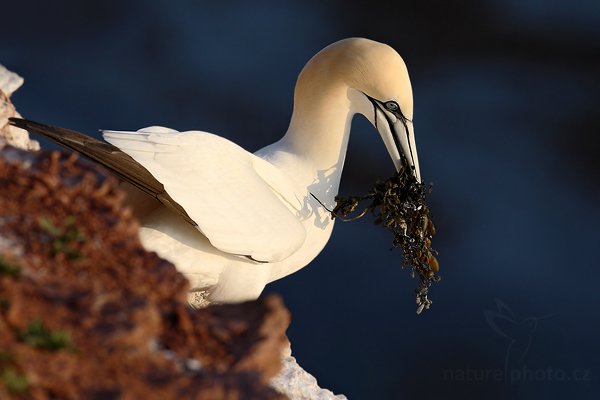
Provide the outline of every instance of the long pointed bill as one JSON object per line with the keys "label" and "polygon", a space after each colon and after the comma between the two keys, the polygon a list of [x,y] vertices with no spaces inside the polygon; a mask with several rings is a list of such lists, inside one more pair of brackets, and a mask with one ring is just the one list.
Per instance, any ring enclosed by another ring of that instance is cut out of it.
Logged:
{"label": "long pointed bill", "polygon": [[399,140],[404,154],[408,161],[409,166],[412,170],[415,177],[418,182],[421,183],[420,169],[419,164],[417,151],[414,134],[414,127],[412,122],[408,121],[403,125],[401,121],[397,121],[395,125],[396,134],[399,136]]}
{"label": "long pointed bill", "polygon": [[397,171],[402,168],[401,153],[405,157],[417,181],[421,182],[420,170],[414,135],[414,128],[412,122],[408,121],[404,123],[400,119],[385,114],[385,112],[376,106],[376,119],[374,124],[381,136],[387,149],[389,154],[393,161]]}

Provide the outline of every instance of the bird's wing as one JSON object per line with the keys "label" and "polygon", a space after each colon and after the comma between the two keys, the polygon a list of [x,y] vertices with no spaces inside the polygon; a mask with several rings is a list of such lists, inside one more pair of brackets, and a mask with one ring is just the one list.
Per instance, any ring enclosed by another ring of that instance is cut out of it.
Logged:
{"label": "bird's wing", "polygon": [[103,131],[105,140],[117,147],[145,167],[165,188],[171,197],[184,208],[199,229],[210,241],[213,246],[225,252],[248,256],[257,261],[272,262],[283,260],[295,252],[303,244],[306,234],[303,225],[293,212],[299,194],[285,184],[278,190],[285,177],[272,165],[246,151],[231,141],[209,133],[196,131],[179,132],[153,126],[136,132]]}
{"label": "bird's wing", "polygon": [[184,209],[166,192],[164,187],[146,168],[115,146],[75,131],[57,127],[50,126],[32,121],[18,118],[10,118],[10,124],[23,129],[40,134],[48,138],[64,147],[82,154],[106,168],[110,172],[119,178],[130,183],[145,193],[155,198],[164,205],[180,215],[190,224],[197,225],[188,215]]}

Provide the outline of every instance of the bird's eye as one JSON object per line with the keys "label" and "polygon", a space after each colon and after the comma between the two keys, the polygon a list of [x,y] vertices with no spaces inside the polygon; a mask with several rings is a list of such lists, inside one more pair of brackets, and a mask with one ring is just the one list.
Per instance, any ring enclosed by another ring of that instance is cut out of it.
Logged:
{"label": "bird's eye", "polygon": [[398,104],[394,101],[386,101],[385,104],[386,109],[391,112],[396,112],[400,109]]}

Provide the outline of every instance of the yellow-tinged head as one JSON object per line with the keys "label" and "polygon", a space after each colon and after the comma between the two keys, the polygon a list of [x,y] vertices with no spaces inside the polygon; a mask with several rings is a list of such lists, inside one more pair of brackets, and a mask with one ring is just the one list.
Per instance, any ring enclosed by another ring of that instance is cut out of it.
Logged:
{"label": "yellow-tinged head", "polygon": [[315,55],[306,65],[299,76],[295,96],[295,108],[321,106],[323,99],[339,97],[340,90],[355,90],[358,95],[349,96],[352,102],[351,107],[355,112],[363,114],[376,128],[380,134],[397,169],[401,166],[401,154],[405,157],[417,180],[421,181],[419,166],[412,121],[413,115],[413,107],[412,90],[406,65],[398,53],[388,45],[362,38],[352,38],[339,41],[328,46]]}

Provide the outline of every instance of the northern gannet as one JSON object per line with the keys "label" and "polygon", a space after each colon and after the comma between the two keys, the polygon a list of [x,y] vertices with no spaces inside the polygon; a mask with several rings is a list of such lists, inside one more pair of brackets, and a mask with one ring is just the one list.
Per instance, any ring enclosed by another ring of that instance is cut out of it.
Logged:
{"label": "northern gannet", "polygon": [[268,283],[286,276],[304,267],[317,256],[329,240],[334,224],[327,208],[334,208],[342,173],[353,115],[363,114],[378,131],[397,170],[405,158],[417,180],[421,181],[414,135],[412,90],[406,66],[399,54],[390,46],[363,38],[350,38],[333,43],[316,54],[301,71],[295,88],[293,113],[288,130],[280,140],[252,154],[227,139],[202,131],[179,132],[169,128],[154,126],[131,132],[106,130],[102,133],[106,143],[76,132],[18,119],[11,120],[14,125],[45,135],[101,164],[123,181],[130,205],[141,222],[140,238],[145,247],[171,262],[189,279],[192,289],[208,291],[210,302],[238,302],[257,298]]}

